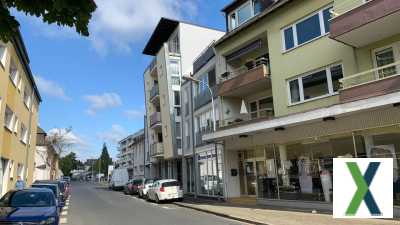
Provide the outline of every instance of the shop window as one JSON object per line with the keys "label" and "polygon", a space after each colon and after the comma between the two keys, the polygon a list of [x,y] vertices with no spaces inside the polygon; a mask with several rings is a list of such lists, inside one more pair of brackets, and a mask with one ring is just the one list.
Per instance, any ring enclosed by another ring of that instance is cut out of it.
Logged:
{"label": "shop window", "polygon": [[[217,151],[217,155],[214,149],[213,151],[208,151],[197,154],[199,177],[198,191],[202,195],[213,196],[222,196],[223,194],[222,175],[221,171],[222,167],[221,158],[221,150]],[[218,166],[217,163],[217,158],[218,156]]]}

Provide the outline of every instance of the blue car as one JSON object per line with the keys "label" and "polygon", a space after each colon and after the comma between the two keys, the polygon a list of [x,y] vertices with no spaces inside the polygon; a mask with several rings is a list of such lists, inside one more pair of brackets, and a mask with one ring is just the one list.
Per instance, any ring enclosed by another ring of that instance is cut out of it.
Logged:
{"label": "blue car", "polygon": [[10,191],[3,196],[0,200],[0,224],[18,224],[22,223],[44,225],[59,225],[59,213],[56,202],[56,198],[51,190],[47,189],[29,188],[31,189],[18,190],[14,190]]}

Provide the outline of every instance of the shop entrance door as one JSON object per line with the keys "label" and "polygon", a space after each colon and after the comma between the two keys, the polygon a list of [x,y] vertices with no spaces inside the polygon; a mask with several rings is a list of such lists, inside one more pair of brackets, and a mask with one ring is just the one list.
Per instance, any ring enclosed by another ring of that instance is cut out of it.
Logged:
{"label": "shop entrance door", "polygon": [[258,182],[262,182],[262,177],[265,176],[265,162],[261,159],[256,158],[258,159],[251,159],[247,160],[244,162],[245,182],[246,188],[246,194],[249,196],[257,196],[259,191],[263,191],[262,190],[258,190],[259,188]]}

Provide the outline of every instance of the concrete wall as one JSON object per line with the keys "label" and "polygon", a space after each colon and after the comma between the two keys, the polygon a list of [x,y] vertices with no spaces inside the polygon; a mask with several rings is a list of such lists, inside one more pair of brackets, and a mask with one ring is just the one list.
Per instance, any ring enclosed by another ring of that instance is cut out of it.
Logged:
{"label": "concrete wall", "polygon": [[[224,180],[225,185],[224,190],[225,188],[225,198],[229,198],[240,197],[241,193],[240,192],[240,187],[239,166],[239,160],[237,151],[230,151],[226,149],[224,149],[224,158],[225,168],[224,175],[225,182]],[[238,173],[237,172],[237,176],[232,176],[231,171],[231,169],[236,169]]]}

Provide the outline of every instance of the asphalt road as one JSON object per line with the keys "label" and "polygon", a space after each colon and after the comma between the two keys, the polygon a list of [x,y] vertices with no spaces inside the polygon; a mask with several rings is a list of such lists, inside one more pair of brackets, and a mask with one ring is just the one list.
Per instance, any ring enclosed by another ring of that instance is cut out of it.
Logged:
{"label": "asphalt road", "polygon": [[197,211],[180,207],[173,204],[164,203],[159,205],[142,200],[132,196],[125,195],[121,192],[114,192],[102,187],[90,184],[72,183],[72,192],[68,206],[64,210],[63,215],[61,220],[61,224],[78,225],[220,225],[224,224],[235,225],[244,224],[239,222]]}

